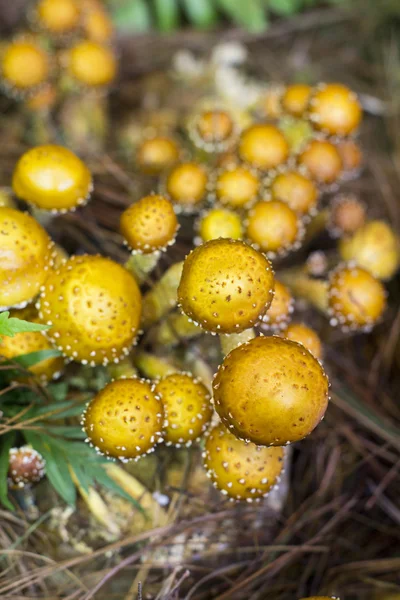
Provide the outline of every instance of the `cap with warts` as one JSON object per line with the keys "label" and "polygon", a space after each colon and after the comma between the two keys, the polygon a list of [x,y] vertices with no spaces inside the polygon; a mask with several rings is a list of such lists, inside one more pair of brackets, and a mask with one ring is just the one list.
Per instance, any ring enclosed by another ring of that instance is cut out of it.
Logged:
{"label": "cap with warts", "polygon": [[275,278],[274,295],[271,305],[263,317],[261,327],[263,331],[267,331],[271,330],[274,331],[284,329],[291,319],[294,308],[294,300],[289,289],[282,283]]}
{"label": "cap with warts", "polygon": [[84,40],[78,42],[67,51],[66,58],[66,67],[70,76],[78,83],[91,88],[101,88],[110,84],[115,79],[117,72],[117,63],[115,55],[110,47],[91,40]]}
{"label": "cap with warts", "polygon": [[158,442],[162,441],[161,433],[164,416],[163,408],[159,398],[155,392],[155,386],[148,381],[134,377],[125,379],[121,378],[110,383],[90,401],[83,415],[82,424],[87,436],[87,442],[91,443],[99,453],[125,461],[138,458],[152,451]]}
{"label": "cap with warts", "polygon": [[239,154],[241,159],[255,167],[266,170],[277,167],[285,163],[289,154],[289,146],[284,136],[280,130],[273,125],[265,124],[255,124],[246,129],[242,134],[239,141]]}
{"label": "cap with warts", "polygon": [[77,0],[39,0],[33,14],[35,22],[42,30],[54,35],[63,35],[72,33],[78,30],[81,20],[81,10]]}
{"label": "cap with warts", "polygon": [[304,234],[304,226],[298,216],[293,209],[285,203],[278,200],[258,201],[249,212],[246,227],[246,235],[249,241],[259,250],[266,253],[269,258],[274,258],[277,256],[284,256],[289,252],[299,248]]}
{"label": "cap with warts", "polygon": [[122,213],[120,223],[120,230],[127,244],[132,251],[137,253],[148,254],[161,250],[174,243],[176,234],[178,229],[178,222],[171,202],[161,195],[152,194],[142,198],[137,202],[133,204]]}
{"label": "cap with warts", "polygon": [[215,486],[223,494],[235,500],[257,501],[262,497],[267,496],[270,491],[280,480],[284,463],[284,449],[280,447],[272,448],[263,447],[237,439],[224,425],[218,424],[209,433],[206,440],[203,454],[204,464],[208,474]]}
{"label": "cap with warts", "polygon": [[44,284],[39,300],[39,314],[41,321],[51,326],[47,333],[48,337],[65,356],[80,362],[93,365],[119,361],[123,356],[127,355],[136,338],[141,314],[141,298],[139,289],[132,275],[120,265],[109,259],[99,256],[73,256],[62,264]]}
{"label": "cap with warts", "polygon": [[331,317],[330,322],[332,326],[339,326],[344,330],[354,330],[369,331],[382,315],[386,307],[386,292],[381,282],[366,270],[353,264],[343,264],[333,271],[329,280],[328,297],[329,313]]}
{"label": "cap with warts", "polygon": [[0,207],[0,308],[23,307],[34,299],[48,276],[48,272],[53,263],[53,243],[44,228],[32,217],[28,214],[8,207]]}
{"label": "cap with warts", "polygon": [[184,445],[190,446],[192,442],[198,440],[206,430],[213,413],[209,391],[203,384],[188,373],[174,373],[166,376],[157,383],[155,390],[162,402],[166,419],[163,431],[163,436],[167,445],[173,445],[177,447]]}
{"label": "cap with warts", "polygon": [[172,137],[160,135],[143,140],[138,147],[136,153],[136,161],[141,171],[147,174],[153,175],[157,175],[170,168],[179,160],[180,153],[180,149],[177,143]]}
{"label": "cap with warts", "polygon": [[299,163],[307,168],[309,174],[317,183],[324,184],[333,184],[338,180],[342,172],[342,161],[339,153],[335,145],[330,142],[322,140],[312,140],[301,154],[299,158]]}
{"label": "cap with warts", "polygon": [[14,192],[18,197],[37,208],[55,213],[64,213],[86,203],[92,190],[92,177],[84,162],[68,149],[58,145],[41,145],[33,148],[24,153],[17,163],[13,175],[12,184]]}
{"label": "cap with warts", "polygon": [[198,208],[204,200],[207,188],[208,178],[206,170],[201,164],[194,162],[184,162],[174,167],[168,175],[165,185],[166,191],[171,200],[176,206],[176,208],[184,212],[192,212]]}
{"label": "cap with warts", "polygon": [[366,207],[362,201],[356,196],[352,194],[341,194],[336,196],[331,203],[330,212],[327,226],[330,233],[333,237],[341,237],[344,235],[352,234],[364,225],[366,218]]}
{"label": "cap with warts", "polygon": [[203,214],[202,213],[198,226],[199,234],[202,241],[205,242],[222,237],[222,238],[239,239],[243,238],[243,233],[242,220],[239,214],[231,210],[224,208],[213,208]]}
{"label": "cap with warts", "polygon": [[50,62],[48,54],[37,40],[32,37],[19,37],[5,45],[1,55],[0,70],[2,83],[6,91],[15,96],[25,96],[35,92],[47,81],[50,71]]}
{"label": "cap with warts", "polygon": [[282,333],[283,337],[301,344],[308,350],[318,359],[322,360],[322,343],[320,338],[315,330],[307,326],[303,323],[290,323],[286,329]]}
{"label": "cap with warts", "polygon": [[215,180],[215,198],[222,204],[234,208],[240,208],[249,206],[256,199],[260,189],[260,179],[256,172],[250,167],[246,165],[236,164],[231,164],[221,169],[218,173]]}
{"label": "cap with warts", "polygon": [[13,489],[21,489],[39,481],[44,477],[46,462],[42,455],[34,449],[27,445],[25,445],[18,448],[14,447],[9,450],[9,457],[8,480],[9,487]]}
{"label": "cap with warts", "polygon": [[237,136],[238,127],[231,115],[226,110],[216,109],[211,110],[206,110],[198,112],[189,119],[188,126],[188,133],[191,140],[196,147],[208,152],[222,152],[228,150],[234,142]]}
{"label": "cap with warts", "polygon": [[343,260],[356,262],[358,266],[365,268],[375,277],[379,279],[386,280],[391,279],[399,268],[400,260],[400,242],[398,237],[390,225],[383,221],[377,220],[367,222],[364,226],[357,229],[351,237],[341,239],[339,245],[339,253]]}
{"label": "cap with warts", "polygon": [[324,416],[328,403],[328,379],[321,365],[313,355],[299,343],[273,336],[255,338],[233,350],[226,356],[213,381],[214,403],[223,423],[238,437],[260,445],[279,446],[298,441],[310,434]]}
{"label": "cap with warts", "polygon": [[317,88],[310,101],[309,116],[316,128],[325,132],[331,135],[345,136],[354,132],[360,124],[362,117],[362,110],[358,99],[355,93],[345,86],[340,84],[321,84]]}
{"label": "cap with warts", "polygon": [[315,213],[317,205],[319,193],[316,185],[310,178],[296,170],[288,170],[275,176],[268,185],[272,199],[282,201],[289,205],[295,212],[302,216],[310,215]]}
{"label": "cap with warts", "polygon": [[192,251],[186,258],[178,290],[178,300],[184,313],[205,329],[213,333],[239,333],[256,324],[272,302],[274,279],[272,267],[268,259],[244,242],[220,238],[206,243]]}
{"label": "cap with warts", "polygon": [[297,117],[302,116],[306,109],[307,108],[312,89],[308,84],[293,84],[288,86],[287,86],[281,100],[282,107],[285,112]]}

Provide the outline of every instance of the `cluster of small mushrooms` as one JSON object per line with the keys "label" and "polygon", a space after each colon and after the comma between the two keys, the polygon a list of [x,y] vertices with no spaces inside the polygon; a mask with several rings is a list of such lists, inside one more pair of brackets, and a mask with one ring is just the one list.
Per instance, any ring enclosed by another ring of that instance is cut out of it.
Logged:
{"label": "cluster of small mushrooms", "polygon": [[[67,360],[110,369],[124,361],[135,363],[135,346],[145,337],[164,350],[203,333],[219,337],[221,362],[212,382],[202,381],[190,372],[177,371],[146,379],[132,372],[113,379],[88,404],[81,420],[88,441],[99,453],[121,461],[136,460],[154,450],[161,443],[178,447],[202,445],[204,466],[215,487],[232,500],[258,501],[279,483],[284,467],[285,447],[306,438],[324,417],[329,401],[329,381],[322,365],[322,344],[317,332],[305,323],[292,321],[296,299],[302,298],[328,317],[330,324],[345,331],[369,331],[382,317],[386,304],[385,282],[393,276],[399,265],[399,241],[387,222],[368,219],[366,207],[355,195],[336,193],[341,183],[357,175],[362,167],[362,151],[355,136],[363,115],[357,95],[342,84],[271,86],[251,110],[239,110],[214,99],[199,103],[175,130],[154,132],[137,143],[134,155],[135,170],[148,176],[152,187],[146,196],[136,199],[120,216],[121,241],[131,253],[124,266],[105,256],[65,256],[34,217],[9,206],[0,207],[0,309],[12,309],[14,315],[48,324],[48,331],[2,339],[0,350],[7,358],[42,348],[56,347],[63,356],[35,365],[31,372],[45,382],[61,373]],[[78,209],[90,199],[93,185],[89,168],[67,148],[51,145],[33,147],[18,160],[12,179],[13,194],[36,214],[58,214]],[[75,41],[75,29],[88,31],[87,15],[96,8],[95,0],[76,3],[76,11],[52,12],[51,7],[75,5],[71,0],[41,0],[33,11],[32,22],[39,32],[55,34],[69,57],[67,75],[80,79],[100,73],[93,65],[109,52],[98,40]],[[32,92],[43,84],[51,67],[36,38],[32,41],[14,40],[2,56],[3,84],[18,92]],[[193,247],[183,262],[176,262],[149,286],[149,276],[179,235],[179,222],[192,225]],[[315,252],[299,267],[281,268],[281,259],[296,252],[324,227],[339,243],[332,255]],[[16,483],[37,479],[44,467],[38,458],[24,448],[11,450],[10,478]],[[38,67],[29,80],[19,81],[15,69],[25,52],[37,53]],[[89,52],[89,67],[77,64]],[[86,85],[102,85],[105,81],[85,81]]]}

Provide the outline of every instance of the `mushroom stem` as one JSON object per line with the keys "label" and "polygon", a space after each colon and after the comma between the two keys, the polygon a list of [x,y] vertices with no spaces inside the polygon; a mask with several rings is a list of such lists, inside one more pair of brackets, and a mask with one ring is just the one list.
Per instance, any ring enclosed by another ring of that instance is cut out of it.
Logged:
{"label": "mushroom stem", "polygon": [[158,262],[161,255],[161,251],[156,251],[149,254],[132,254],[131,256],[125,264],[125,268],[129,270],[135,278],[138,283],[140,284],[144,283],[147,278],[148,274],[155,268]]}
{"label": "mushroom stem", "polygon": [[250,328],[245,330],[240,333],[236,334],[222,334],[219,336],[222,350],[224,355],[226,355],[234,349],[242,344],[247,342],[252,339],[256,337],[254,329]]}
{"label": "mushroom stem", "polygon": [[146,377],[150,379],[156,379],[175,372],[178,370],[165,359],[146,352],[140,352],[134,356],[136,368]]}
{"label": "mushroom stem", "polygon": [[154,328],[151,333],[151,339],[154,344],[167,347],[174,346],[185,340],[188,340],[201,335],[205,332],[203,329],[188,318],[185,314],[174,311],[163,321]]}
{"label": "mushroom stem", "polygon": [[304,238],[304,244],[308,244],[315,238],[325,230],[328,222],[330,213],[329,209],[325,209],[320,211],[317,215],[313,217],[306,227],[306,230]]}
{"label": "mushroom stem", "polygon": [[142,320],[141,325],[143,329],[147,329],[166,315],[177,305],[177,292],[183,268],[183,262],[179,262],[172,265],[164,274],[153,286],[151,290],[144,295],[142,307]]}
{"label": "mushroom stem", "polygon": [[279,273],[279,279],[286,285],[287,285],[294,295],[304,299],[309,302],[325,315],[328,311],[328,282],[320,279],[314,279],[308,276],[303,267],[296,267],[294,268],[285,270]]}
{"label": "mushroom stem", "polygon": [[137,371],[130,357],[125,357],[127,358],[120,360],[119,364],[112,363],[107,366],[107,369],[112,379],[118,379],[123,377],[127,378],[137,376]]}

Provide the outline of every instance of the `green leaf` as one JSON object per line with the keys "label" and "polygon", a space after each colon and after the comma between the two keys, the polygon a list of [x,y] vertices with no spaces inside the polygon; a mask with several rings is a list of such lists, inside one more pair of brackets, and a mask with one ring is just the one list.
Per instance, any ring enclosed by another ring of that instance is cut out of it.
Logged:
{"label": "green leaf", "polygon": [[67,418],[67,417],[78,416],[82,413],[85,407],[85,402],[77,402],[73,400],[67,400],[69,401],[60,402],[53,404],[49,406],[43,406],[34,409],[34,416],[43,416],[43,418],[47,420]]}
{"label": "green leaf", "polygon": [[81,427],[75,426],[50,426],[50,427],[46,425],[45,428],[47,433],[56,436],[62,437],[68,439],[80,440],[84,440],[87,436],[85,432],[83,431]]}
{"label": "green leaf", "polygon": [[268,0],[268,6],[272,12],[280,16],[289,16],[298,12],[301,8],[301,0]]}
{"label": "green leaf", "polygon": [[13,446],[15,441],[16,433],[12,431],[1,436],[0,441],[0,501],[3,506],[9,510],[14,511],[14,507],[8,498],[8,490],[7,477],[9,466],[9,451]]}
{"label": "green leaf", "polygon": [[10,317],[10,311],[5,311],[0,314],[0,338],[3,336],[13,337],[19,333],[40,331],[44,331],[50,328],[48,327],[50,326],[36,323],[32,323],[18,318]]}
{"label": "green leaf", "polygon": [[42,350],[18,356],[13,358],[13,362],[15,362],[22,366],[23,368],[28,369],[36,364],[48,359],[62,356],[61,352],[55,349],[49,349],[45,350]]}
{"label": "green leaf", "polygon": [[163,32],[169,32],[177,28],[180,20],[179,15],[179,11],[178,4],[177,0],[153,0],[154,4],[154,10],[156,18],[158,29]]}
{"label": "green leaf", "polygon": [[113,19],[116,26],[118,28],[122,31],[128,32],[137,31],[148,31],[151,27],[151,16],[149,8],[145,0],[126,0],[123,4],[115,9],[113,13]]}
{"label": "green leaf", "polygon": [[182,0],[183,7],[189,21],[198,28],[208,28],[215,24],[217,20],[217,14],[215,9],[211,0]]}
{"label": "green leaf", "polygon": [[71,467],[73,470],[77,479],[85,492],[88,493],[89,491],[89,487],[94,486],[94,480],[90,473],[86,472],[86,468],[79,463],[80,462],[70,460]]}
{"label": "green leaf", "polygon": [[245,2],[233,0],[218,0],[218,4],[228,17],[232,19],[236,24],[252,32],[260,32],[266,29],[268,25],[268,20],[265,8],[260,0],[248,0]]}
{"label": "green leaf", "polygon": [[52,397],[58,402],[64,401],[66,398],[68,391],[68,383],[64,382],[59,383],[51,384],[47,385],[47,390]]}

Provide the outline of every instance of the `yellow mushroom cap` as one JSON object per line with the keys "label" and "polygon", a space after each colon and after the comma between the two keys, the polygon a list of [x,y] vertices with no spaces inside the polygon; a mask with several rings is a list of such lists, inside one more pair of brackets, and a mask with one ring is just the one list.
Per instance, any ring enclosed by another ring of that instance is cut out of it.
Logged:
{"label": "yellow mushroom cap", "polygon": [[204,242],[219,238],[241,239],[243,235],[242,219],[237,213],[228,209],[220,208],[212,208],[203,215],[202,216],[199,225],[199,233],[202,240]]}
{"label": "yellow mushroom cap", "polygon": [[227,430],[224,425],[218,424],[212,429],[207,437],[203,455],[205,468],[214,485],[225,495],[233,499],[251,501],[267,496],[269,492],[280,480],[284,464],[284,449],[280,447],[264,447],[240,440]]}
{"label": "yellow mushroom cap", "polygon": [[121,232],[131,250],[137,252],[148,254],[163,249],[174,242],[178,227],[178,222],[172,204],[164,197],[160,195],[152,194],[142,198],[137,202],[132,205],[122,213],[120,223]]}
{"label": "yellow mushroom cap", "polygon": [[180,150],[177,143],[173,138],[166,136],[156,136],[142,141],[137,150],[136,155],[136,160],[139,167],[142,172],[153,175],[158,175],[163,171],[171,167],[179,160]]}
{"label": "yellow mushroom cap", "polygon": [[320,140],[312,140],[299,157],[299,163],[307,168],[310,175],[317,183],[326,184],[332,184],[338,180],[342,171],[342,161],[339,153],[337,149],[331,142]]}
{"label": "yellow mushroom cap", "polygon": [[7,207],[0,207],[0,308],[24,306],[35,298],[46,279],[53,260],[53,243],[44,228],[32,217],[26,213]]}
{"label": "yellow mushroom cap", "polygon": [[375,277],[379,279],[386,280],[394,276],[399,267],[400,261],[400,244],[399,239],[389,224],[379,220],[373,220],[356,230],[354,234],[350,237],[340,240],[339,247],[339,252],[343,260],[348,261],[355,261],[357,265],[366,269]]}
{"label": "yellow mushroom cap", "polygon": [[249,163],[255,167],[265,170],[277,167],[286,162],[289,154],[289,146],[284,136],[280,130],[273,125],[265,124],[255,124],[246,129],[241,135],[239,143],[239,154],[242,160]]}
{"label": "yellow mushroom cap", "polygon": [[343,165],[343,171],[348,172],[356,171],[362,165],[363,157],[362,151],[360,147],[354,140],[350,139],[344,139],[339,142],[336,146],[342,161]]}
{"label": "yellow mushroom cap", "polygon": [[309,115],[315,126],[319,129],[325,131],[331,135],[339,135],[343,136],[348,135],[354,132],[360,124],[362,117],[362,111],[361,106],[355,93],[345,86],[340,84],[324,84],[319,86],[310,101]]}
{"label": "yellow mushroom cap", "polygon": [[258,195],[260,188],[260,180],[256,173],[253,172],[252,169],[245,165],[233,165],[225,168],[220,171],[216,179],[215,186],[215,191],[216,197],[221,204],[234,208],[241,208],[249,205]]}
{"label": "yellow mushroom cap", "polygon": [[48,210],[54,212],[65,212],[85,203],[89,198],[92,188],[92,180],[90,172],[83,161],[68,149],[58,145],[40,145],[25,152],[19,160],[14,170],[12,182],[13,189],[16,195],[30,204],[42,210]]}
{"label": "yellow mushroom cap", "polygon": [[110,383],[90,401],[84,414],[82,424],[88,436],[87,440],[101,453],[124,461],[137,458],[152,451],[157,443],[161,441],[161,433],[164,416],[163,408],[159,398],[155,392],[154,385],[145,380],[134,377],[125,379],[119,379]]}
{"label": "yellow mushroom cap", "polygon": [[303,323],[290,323],[282,333],[282,336],[290,340],[300,343],[318,359],[322,360],[322,343],[320,338],[315,330],[307,326]]}
{"label": "yellow mushroom cap", "polygon": [[328,404],[328,380],[321,365],[304,346],[292,341],[273,336],[255,338],[233,350],[226,356],[213,381],[214,403],[223,423],[238,437],[260,445],[271,446],[280,446],[303,439],[317,426],[324,415]]}
{"label": "yellow mushroom cap", "polygon": [[294,116],[301,116],[307,108],[312,89],[308,84],[294,84],[286,87],[286,89],[282,97],[282,107],[284,111]]}
{"label": "yellow mushroom cap", "polygon": [[293,311],[294,300],[288,287],[276,279],[275,278],[274,292],[274,296],[271,304],[268,310],[263,317],[262,321],[263,325],[263,330],[267,329],[276,330],[282,329],[286,327],[291,318],[291,315]]}
{"label": "yellow mushroom cap", "polygon": [[204,167],[198,163],[192,162],[185,162],[174,167],[170,172],[166,181],[166,190],[173,203],[183,210],[189,212],[198,207],[205,197],[208,179],[206,171]]}
{"label": "yellow mushroom cap", "polygon": [[341,194],[333,199],[330,209],[330,214],[328,222],[328,228],[331,234],[335,237],[340,237],[354,233],[364,225],[366,218],[366,208],[363,202],[360,201],[358,197],[352,194]]}
{"label": "yellow mushroom cap", "polygon": [[80,23],[81,13],[77,0],[39,0],[35,12],[35,18],[39,26],[44,30],[52,34],[66,34],[72,32],[77,29]]}
{"label": "yellow mushroom cap", "polygon": [[271,258],[278,256],[283,256],[290,251],[299,247],[304,234],[304,226],[293,209],[285,203],[278,200],[258,201],[248,213],[246,229],[246,235],[249,240],[256,248],[265,253]]}
{"label": "yellow mushroom cap", "polygon": [[16,489],[20,489],[26,486],[39,481],[44,477],[46,462],[42,455],[39,452],[27,445],[25,445],[18,448],[11,448],[9,452],[8,482],[11,488]]}
{"label": "yellow mushroom cap", "polygon": [[164,377],[156,386],[155,390],[161,400],[164,410],[166,421],[163,431],[164,440],[169,445],[174,445],[178,447],[185,445],[189,446],[194,441],[199,439],[205,431],[211,419],[213,412],[208,389],[198,380],[186,373],[174,373]]}
{"label": "yellow mushroom cap", "polygon": [[[18,356],[44,350],[51,350],[53,347],[43,332],[39,331],[31,331],[16,334],[14,337],[3,336],[0,342],[0,354],[8,359],[12,359]],[[30,367],[29,371],[39,379],[43,383],[59,376],[63,369],[65,360],[61,357],[53,357],[39,362]],[[11,312],[11,317],[18,318],[31,322],[36,323],[40,322],[36,309],[31,305],[24,309]]]}
{"label": "yellow mushroom cap", "polygon": [[42,289],[39,302],[39,314],[41,321],[52,326],[47,334],[51,341],[68,357],[86,364],[106,364],[112,361],[116,362],[128,353],[136,338],[141,314],[141,298],[139,289],[132,275],[124,268],[110,259],[98,256],[73,256],[62,264],[58,270],[45,283]]}
{"label": "yellow mushroom cap", "polygon": [[226,110],[214,109],[204,110],[196,113],[189,119],[188,126],[188,133],[191,140],[196,147],[208,152],[222,152],[227,150],[235,140],[237,131],[237,126],[231,115]]}
{"label": "yellow mushroom cap", "polygon": [[82,0],[83,10],[83,27],[87,38],[96,42],[105,43],[109,41],[113,33],[113,26],[111,18],[100,1],[96,0]]}
{"label": "yellow mushroom cap", "polygon": [[380,281],[364,269],[354,265],[349,264],[339,266],[331,275],[329,282],[328,301],[331,318],[330,322],[332,326],[340,325],[344,331],[349,329],[369,331],[382,315],[386,307],[386,292]]}
{"label": "yellow mushroom cap", "polygon": [[195,249],[186,257],[178,290],[178,300],[184,313],[208,331],[215,333],[238,333],[254,325],[269,307],[273,296],[274,277],[272,267],[268,259],[244,242],[227,239],[219,239],[210,241]]}
{"label": "yellow mushroom cap", "polygon": [[40,44],[33,39],[24,38],[16,39],[6,46],[4,52],[2,53],[0,66],[2,79],[6,88],[12,92],[21,93],[34,91],[48,79],[50,68],[50,62],[47,54]]}
{"label": "yellow mushroom cap", "polygon": [[273,199],[282,201],[289,205],[292,209],[302,216],[314,213],[318,202],[318,189],[314,182],[308,177],[295,170],[291,170],[277,175],[272,181],[270,185],[270,191]]}
{"label": "yellow mushroom cap", "polygon": [[69,49],[67,56],[67,68],[70,76],[78,82],[89,87],[98,88],[109,85],[115,79],[117,72],[117,63],[114,53],[110,47],[91,40],[84,40],[77,43]]}

